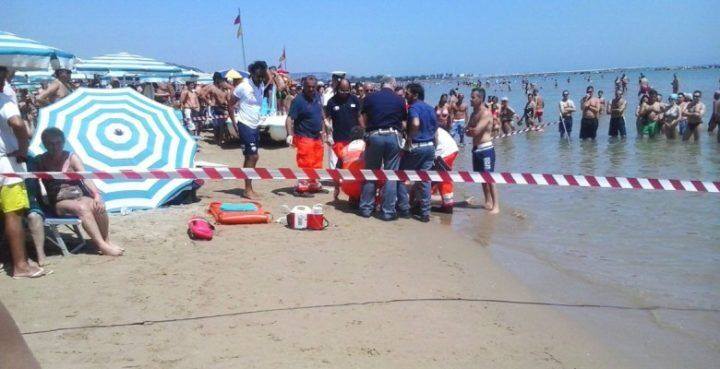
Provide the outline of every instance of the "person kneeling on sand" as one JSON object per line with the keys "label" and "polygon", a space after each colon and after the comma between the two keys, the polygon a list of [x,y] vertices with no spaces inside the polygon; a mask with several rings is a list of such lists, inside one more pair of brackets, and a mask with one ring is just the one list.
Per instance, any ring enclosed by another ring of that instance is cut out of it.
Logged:
{"label": "person kneeling on sand", "polygon": [[[99,192],[91,180],[77,180],[43,179],[42,182],[46,190],[51,208],[58,216],[77,216],[82,222],[83,227],[103,255],[120,256],[125,250],[110,243],[109,238],[109,221],[105,207]],[[44,171],[81,172],[86,170],[78,156],[63,150],[65,139],[63,132],[55,127],[43,131],[41,137],[42,142],[48,152],[37,156],[37,170]]]}

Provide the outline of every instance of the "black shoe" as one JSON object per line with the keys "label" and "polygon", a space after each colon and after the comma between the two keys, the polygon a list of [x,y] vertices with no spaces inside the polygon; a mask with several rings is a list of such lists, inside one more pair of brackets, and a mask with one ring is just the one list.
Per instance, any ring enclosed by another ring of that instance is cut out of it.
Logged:
{"label": "black shoe", "polygon": [[426,223],[430,222],[430,216],[428,215],[414,215],[413,218],[421,222]]}
{"label": "black shoe", "polygon": [[371,217],[371,213],[368,213],[360,211],[359,210],[358,215],[364,218],[369,218]]}
{"label": "black shoe", "polygon": [[398,215],[396,214],[392,214],[394,215],[381,215],[380,218],[381,220],[386,221],[394,221],[398,219]]}
{"label": "black shoe", "polygon": [[431,208],[431,211],[441,213],[449,214],[453,214],[453,207],[447,206],[448,207],[442,206],[439,206]]}
{"label": "black shoe", "polygon": [[398,214],[399,218],[408,219],[412,218],[411,217],[411,215],[410,211],[399,211]]}

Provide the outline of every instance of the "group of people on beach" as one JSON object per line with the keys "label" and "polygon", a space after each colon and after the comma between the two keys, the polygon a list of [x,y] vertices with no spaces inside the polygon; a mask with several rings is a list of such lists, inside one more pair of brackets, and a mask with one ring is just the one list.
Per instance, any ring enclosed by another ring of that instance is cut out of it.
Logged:
{"label": "group of people on beach", "polygon": [[[450,169],[459,150],[452,133],[461,140],[467,135],[473,139],[473,162],[476,171],[493,171],[495,163],[495,153],[492,144],[493,122],[491,113],[486,104],[485,89],[474,89],[471,96],[471,114],[460,93],[439,121],[435,108],[424,102],[424,87],[416,82],[400,87],[394,78],[385,78],[376,90],[374,84],[351,84],[342,72],[333,73],[331,80],[327,86],[312,75],[301,78],[299,91],[292,84],[282,80],[261,61],[249,65],[250,77],[243,80],[229,93],[225,93],[225,105],[216,113],[223,118],[226,111],[242,144],[246,167],[254,167],[258,163],[259,129],[263,100],[274,85],[276,90],[285,90],[290,97],[286,118],[287,144],[296,149],[296,163],[299,168],[318,169],[324,167],[325,145],[329,145],[336,159],[330,165],[338,167],[346,167],[358,161],[347,158],[360,159],[364,169],[405,169],[409,170]],[[431,182],[423,181],[412,186],[404,181],[387,180],[382,182],[368,180],[358,184],[357,193],[348,194],[352,203],[357,206],[359,215],[366,218],[376,211],[380,219],[393,220],[399,217],[414,217],[423,222],[429,221],[431,198]],[[308,196],[323,189],[318,180],[299,180],[293,191],[297,196]],[[436,186],[443,203],[437,210],[451,212],[454,204],[452,198],[452,185],[443,183]],[[496,191],[493,185],[484,185],[487,194],[485,207],[494,214],[500,210]],[[251,180],[246,180],[244,196],[253,199],[258,196],[253,189]],[[339,184],[335,190],[335,199],[339,194]],[[218,79],[217,85],[226,83]]]}

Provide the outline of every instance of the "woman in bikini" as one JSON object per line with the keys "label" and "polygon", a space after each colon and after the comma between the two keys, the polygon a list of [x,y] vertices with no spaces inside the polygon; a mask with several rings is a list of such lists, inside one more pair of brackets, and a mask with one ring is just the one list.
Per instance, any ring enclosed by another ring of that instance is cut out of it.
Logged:
{"label": "woman in bikini", "polygon": [[677,94],[672,93],[669,98],[669,102],[667,110],[665,110],[663,117],[663,121],[661,129],[665,135],[667,139],[676,139],[678,131],[677,130],[677,126],[680,120],[680,107],[678,104],[678,98]]}
{"label": "woman in bikini", "polygon": [[[125,250],[110,243],[109,236],[109,221],[105,207],[99,192],[91,180],[42,179],[42,182],[47,192],[49,202],[53,211],[60,216],[77,216],[82,222],[83,228],[94,242],[100,253],[113,256],[121,256]],[[64,150],[65,138],[63,132],[57,128],[49,128],[42,132],[41,140],[48,151],[37,158],[37,170],[44,171],[79,172],[86,171],[78,156]]]}
{"label": "woman in bikini", "polygon": [[445,128],[443,129],[449,130],[451,124],[450,117],[450,113],[448,99],[448,94],[441,94],[440,100],[438,104],[435,108],[436,117],[440,127]]}

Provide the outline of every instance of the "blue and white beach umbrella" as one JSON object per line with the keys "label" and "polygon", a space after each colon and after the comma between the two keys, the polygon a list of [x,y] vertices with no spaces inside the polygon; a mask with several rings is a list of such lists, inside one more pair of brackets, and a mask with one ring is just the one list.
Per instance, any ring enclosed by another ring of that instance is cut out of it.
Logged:
{"label": "blue and white beach umbrella", "polygon": [[76,70],[82,73],[107,75],[113,77],[138,76],[153,75],[153,76],[169,78],[172,74],[181,72],[181,68],[160,61],[124,52],[105,55],[83,60],[77,64]]}
{"label": "blue and white beach umbrella", "polygon": [[20,37],[14,34],[8,32],[0,31],[0,66],[4,66],[18,70],[43,70],[64,68],[65,69],[71,69],[75,62],[75,56],[69,53],[53,47],[41,44],[36,41]]}
{"label": "blue and white beach umbrella", "polygon": [[[79,156],[89,171],[127,170],[193,168],[196,143],[183,127],[171,108],[158,103],[129,88],[113,89],[94,89],[80,88],[67,97],[39,111],[37,133],[49,127],[57,127],[66,134],[66,150],[73,152]],[[183,179],[168,180],[143,180],[137,181],[95,180],[109,211],[155,208],[165,203],[190,186],[191,181]],[[30,145],[30,152],[36,155],[45,151],[39,134],[35,134]]]}

